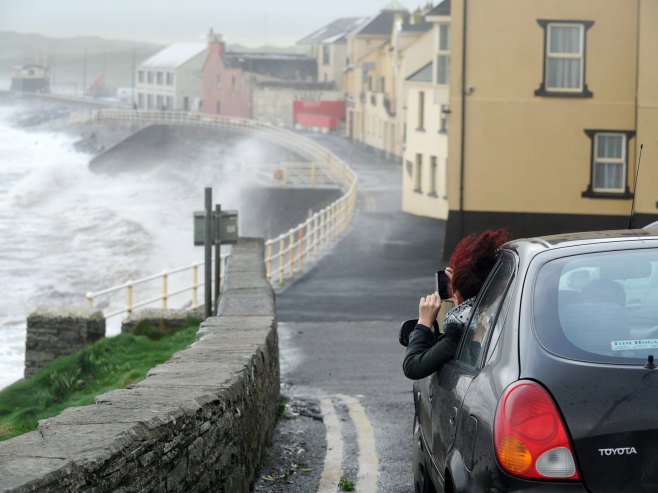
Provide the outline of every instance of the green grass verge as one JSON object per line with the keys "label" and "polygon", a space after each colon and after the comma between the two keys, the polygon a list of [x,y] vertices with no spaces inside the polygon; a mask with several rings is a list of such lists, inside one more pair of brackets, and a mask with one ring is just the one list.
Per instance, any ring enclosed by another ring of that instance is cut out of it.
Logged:
{"label": "green grass verge", "polygon": [[191,326],[171,335],[154,340],[143,335],[121,334],[117,336],[103,339],[74,354],[55,360],[41,369],[31,378],[16,383],[0,391],[0,441],[37,429],[38,420],[58,415],[65,408],[92,404],[96,395],[110,390],[125,387],[144,378],[149,369],[168,360],[174,353],[185,348],[195,340],[198,324],[191,321]]}

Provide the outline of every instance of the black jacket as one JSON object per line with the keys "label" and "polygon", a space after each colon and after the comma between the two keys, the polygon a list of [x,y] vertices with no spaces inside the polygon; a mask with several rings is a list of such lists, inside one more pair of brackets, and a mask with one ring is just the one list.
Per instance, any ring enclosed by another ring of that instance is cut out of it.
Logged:
{"label": "black jacket", "polygon": [[418,323],[410,335],[406,355],[403,362],[403,372],[406,377],[415,380],[422,379],[440,370],[443,365],[455,356],[458,346],[475,299],[471,298],[450,310],[446,315],[443,325],[444,333],[437,337],[431,329]]}

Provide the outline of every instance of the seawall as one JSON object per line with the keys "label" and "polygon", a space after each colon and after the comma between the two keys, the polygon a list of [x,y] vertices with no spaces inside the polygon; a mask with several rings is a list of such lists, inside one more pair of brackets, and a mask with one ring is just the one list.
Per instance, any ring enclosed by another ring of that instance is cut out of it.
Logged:
{"label": "seawall", "polygon": [[41,421],[37,430],[0,443],[0,491],[192,491],[247,492],[253,483],[261,457],[275,423],[279,386],[279,366],[274,294],[265,276],[263,240],[242,239],[234,248],[227,265],[224,289],[218,316],[207,319],[200,327],[196,342],[186,350],[175,354],[170,361],[151,370],[146,379],[125,389],[112,391],[97,397],[94,405],[68,409],[56,417]]}

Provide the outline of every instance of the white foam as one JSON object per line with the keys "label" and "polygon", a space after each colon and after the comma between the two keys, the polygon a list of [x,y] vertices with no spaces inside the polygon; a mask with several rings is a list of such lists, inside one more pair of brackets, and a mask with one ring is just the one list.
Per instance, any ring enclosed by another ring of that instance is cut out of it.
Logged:
{"label": "white foam", "polygon": [[[1,388],[20,378],[23,372],[26,316],[39,305],[84,304],[86,292],[95,291],[133,279],[203,260],[203,249],[194,247],[192,240],[192,212],[203,209],[203,186],[215,186],[215,203],[221,203],[225,209],[239,208],[240,187],[255,176],[252,163],[261,158],[257,146],[247,140],[233,146],[228,159],[214,154],[198,167],[172,165],[143,172],[110,176],[91,173],[87,166],[90,156],[75,151],[73,144],[77,137],[12,127],[12,119],[25,108],[0,106],[0,210],[0,384]],[[109,323],[108,335],[117,334],[118,319]]]}

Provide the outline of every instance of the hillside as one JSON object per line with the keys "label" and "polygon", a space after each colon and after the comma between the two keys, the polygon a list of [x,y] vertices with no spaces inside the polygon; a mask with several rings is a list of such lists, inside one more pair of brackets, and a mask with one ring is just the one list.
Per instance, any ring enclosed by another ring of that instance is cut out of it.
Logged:
{"label": "hillside", "polygon": [[85,81],[87,85],[97,77],[104,74],[107,87],[111,89],[132,85],[133,54],[136,65],[162,48],[160,45],[122,40],[112,40],[94,37],[52,38],[32,33],[28,34],[0,31],[0,88],[9,86],[11,66],[29,63],[39,63],[51,66],[51,80],[54,88],[66,93],[81,92],[86,57],[86,72]]}
{"label": "hillside", "polygon": [[[132,69],[164,47],[163,45],[124,40],[115,40],[89,36],[66,38],[53,38],[34,33],[23,33],[0,31],[0,90],[10,87],[11,66],[32,63],[44,64],[51,67],[51,86],[54,92],[80,95],[84,77],[85,85],[89,85],[96,77],[104,75],[107,88],[113,94],[118,87],[130,87],[132,83]],[[247,51],[289,53],[300,52],[300,47],[279,47],[263,46],[255,48],[246,47],[238,44],[229,44],[227,48],[231,51]]]}

